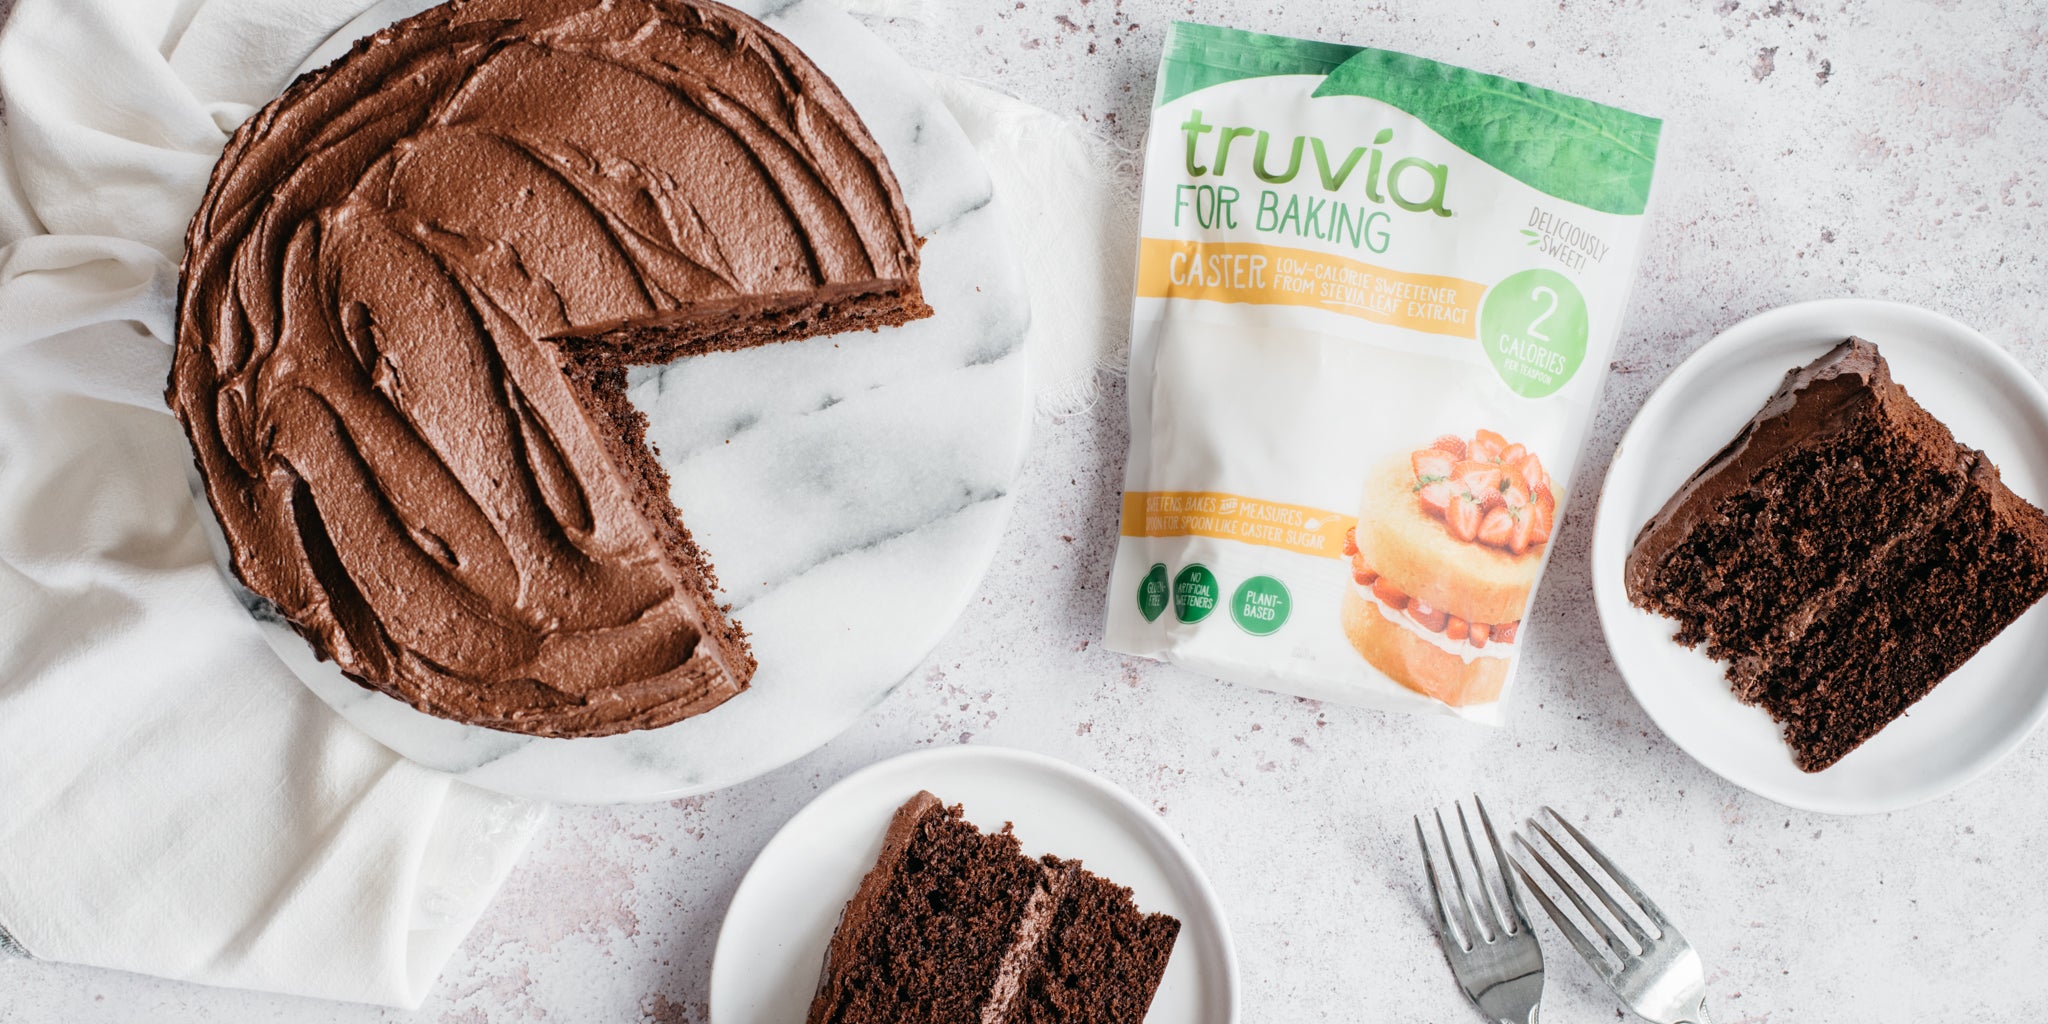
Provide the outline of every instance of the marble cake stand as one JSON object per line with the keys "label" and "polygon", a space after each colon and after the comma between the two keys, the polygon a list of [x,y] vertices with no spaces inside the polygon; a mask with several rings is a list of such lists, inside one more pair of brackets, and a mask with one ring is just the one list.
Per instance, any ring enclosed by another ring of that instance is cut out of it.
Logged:
{"label": "marble cake stand", "polygon": [[[264,601],[235,586],[274,649],[300,679],[338,712],[395,752],[479,786],[517,796],[578,802],[643,801],[679,797],[746,780],[799,758],[850,726],[922,662],[976,591],[1006,523],[1029,424],[1029,389],[1022,346],[1029,315],[1023,284],[997,219],[989,178],[962,131],[914,69],[828,0],[740,0],[736,4],[793,40],[833,78],[883,147],[925,237],[923,283],[934,318],[890,330],[687,359],[634,372],[629,396],[646,414],[684,519],[712,557],[736,616],[750,634],[761,665],[750,689],[715,710],[666,728],[603,738],[546,739],[459,725],[359,686],[319,659]],[[432,5],[430,0],[388,0],[347,25],[306,62],[318,68],[343,53],[354,39]],[[224,567],[226,549],[202,497],[202,512]]]}

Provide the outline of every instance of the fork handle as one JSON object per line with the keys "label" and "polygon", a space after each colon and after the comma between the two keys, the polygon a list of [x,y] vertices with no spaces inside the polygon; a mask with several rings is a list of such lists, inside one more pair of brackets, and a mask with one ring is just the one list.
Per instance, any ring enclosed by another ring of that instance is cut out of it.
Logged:
{"label": "fork handle", "polygon": [[1682,1018],[1673,1024],[1714,1024],[1713,1019],[1708,1011],[1706,999],[1703,995],[1696,1008],[1690,1016]]}

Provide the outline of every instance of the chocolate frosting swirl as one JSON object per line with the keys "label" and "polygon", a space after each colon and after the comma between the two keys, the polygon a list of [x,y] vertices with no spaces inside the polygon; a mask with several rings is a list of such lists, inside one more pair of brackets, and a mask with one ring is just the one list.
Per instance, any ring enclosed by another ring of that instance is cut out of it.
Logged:
{"label": "chocolate frosting swirl", "polygon": [[918,307],[916,243],[905,203],[879,149],[831,82],[786,40],[742,13],[699,0],[456,0],[362,40],[344,59],[300,79],[233,135],[189,230],[169,403],[185,425],[239,577],[351,677],[442,717],[543,735],[596,735],[663,725],[714,707],[743,688],[754,667],[741,633],[715,606],[714,585],[678,526],[664,533],[665,492],[650,504],[645,477],[619,455],[620,425],[591,411],[581,373],[593,359],[659,356],[816,333],[831,322],[831,303],[885,300]]}

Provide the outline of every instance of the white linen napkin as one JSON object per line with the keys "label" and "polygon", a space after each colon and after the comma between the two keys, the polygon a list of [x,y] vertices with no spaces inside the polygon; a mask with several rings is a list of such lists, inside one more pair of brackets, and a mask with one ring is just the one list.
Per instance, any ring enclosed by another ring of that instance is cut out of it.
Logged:
{"label": "white linen napkin", "polygon": [[1027,342],[1036,403],[1041,416],[1075,412],[1093,405],[1100,371],[1120,372],[1126,367],[1137,248],[1138,200],[1137,154],[1126,153],[1067,119],[972,81],[930,73],[927,78],[984,158],[998,196],[1007,234],[1031,295],[1033,319]]}
{"label": "white linen napkin", "polygon": [[[163,403],[182,232],[228,133],[281,89],[293,67],[371,0],[21,0],[0,37],[0,543],[0,951],[220,985],[416,1008],[522,851],[541,816],[538,806],[476,790],[399,759],[332,713],[280,664],[217,576],[185,481],[190,448]],[[996,170],[1039,317],[1030,342],[1042,404],[1053,410],[1086,399],[1100,363],[1113,362],[1125,336],[1133,236],[1109,149],[1077,126],[987,89],[943,78],[934,82]]]}
{"label": "white linen napkin", "polygon": [[537,807],[463,786],[400,759],[345,723],[289,676],[220,582],[186,487],[189,448],[163,404],[180,236],[228,130],[277,90],[298,58],[362,3],[169,4],[156,0],[23,0],[0,38],[0,94],[6,101],[5,157],[0,168],[0,534],[0,926],[15,949],[34,956],[208,983],[397,1005],[416,1006],[521,852],[538,819]]}

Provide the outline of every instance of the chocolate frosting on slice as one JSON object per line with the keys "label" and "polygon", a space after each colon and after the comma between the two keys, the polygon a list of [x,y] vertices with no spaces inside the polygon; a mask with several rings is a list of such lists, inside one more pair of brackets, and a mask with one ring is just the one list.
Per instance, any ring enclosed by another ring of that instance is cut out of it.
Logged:
{"label": "chocolate frosting on slice", "polygon": [[1680,621],[1679,643],[1705,642],[1709,654],[1724,661],[1735,695],[1781,722],[1799,768],[1824,770],[1902,714],[2048,589],[2048,518],[2008,490],[1985,454],[1966,447],[1892,379],[1874,345],[1852,338],[1794,373],[1732,443],[1696,472],[1644,528],[1624,570],[1632,601]]}
{"label": "chocolate frosting on slice", "polygon": [[[717,607],[713,581],[685,535],[651,520],[644,481],[614,453],[624,427],[583,407],[560,339],[578,339],[577,363],[617,355],[606,339],[671,334],[664,353],[785,339],[858,325],[832,315],[835,302],[899,320],[926,314],[916,286],[917,244],[905,203],[879,149],[831,82],[787,41],[748,16],[702,0],[454,0],[367,38],[332,66],[302,78],[242,127],[228,144],[188,233],[169,405],[185,425],[238,575],[349,676],[446,718],[541,735],[597,735],[666,724],[713,707],[742,690],[754,667],[742,634]],[[742,333],[762,318],[779,326],[768,338]]]}
{"label": "chocolate frosting on slice", "polygon": [[1014,934],[1011,944],[1002,957],[995,981],[980,1014],[981,1024],[1003,1024],[1014,1019],[1030,975],[1040,966],[1043,950],[1059,907],[1077,883],[1081,870],[1078,862],[1064,862],[1048,857],[1043,860],[1044,875],[1041,887],[1034,891]]}
{"label": "chocolate frosting on slice", "polygon": [[929,791],[919,791],[894,812],[875,863],[863,878],[854,895],[842,909],[840,918],[825,954],[823,965],[807,1018],[816,1021],[831,1011],[831,984],[837,966],[858,961],[871,929],[877,927],[876,912],[886,891],[897,882],[901,864],[919,837],[925,822],[934,815],[944,816],[946,810],[941,800]]}
{"label": "chocolate frosting on slice", "polygon": [[1889,370],[1872,343],[1851,337],[1808,365],[1789,371],[1777,391],[1729,443],[1694,472],[1640,531],[1623,568],[1625,583],[1632,601],[1640,606],[1662,562],[1724,499],[1747,490],[1758,472],[1789,450],[1847,427],[1881,399],[1881,393],[1892,386]]}

